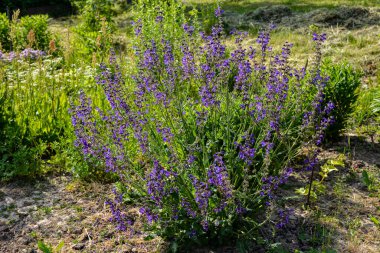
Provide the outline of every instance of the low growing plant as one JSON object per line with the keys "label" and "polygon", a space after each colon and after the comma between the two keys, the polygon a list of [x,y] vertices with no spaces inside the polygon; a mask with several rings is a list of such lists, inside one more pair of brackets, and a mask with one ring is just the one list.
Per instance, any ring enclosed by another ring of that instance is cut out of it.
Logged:
{"label": "low growing plant", "polygon": [[37,244],[38,248],[44,253],[56,253],[61,252],[64,245],[64,242],[62,241],[55,247],[52,246],[52,245],[44,243],[41,239]]}
{"label": "low growing plant", "polygon": [[317,200],[318,196],[324,193],[326,189],[325,185],[323,183],[330,173],[334,171],[338,171],[338,166],[344,166],[344,155],[341,155],[335,159],[331,159],[327,161],[324,165],[321,166],[318,174],[319,174],[320,178],[316,181],[312,176],[310,182],[307,186],[297,189],[296,192],[297,193],[308,197],[307,202],[308,203],[309,203],[311,198],[311,200]]}
{"label": "low growing plant", "polygon": [[375,176],[371,173],[366,170],[363,170],[362,173],[362,181],[368,190],[369,191],[377,191],[379,184],[377,181]]}

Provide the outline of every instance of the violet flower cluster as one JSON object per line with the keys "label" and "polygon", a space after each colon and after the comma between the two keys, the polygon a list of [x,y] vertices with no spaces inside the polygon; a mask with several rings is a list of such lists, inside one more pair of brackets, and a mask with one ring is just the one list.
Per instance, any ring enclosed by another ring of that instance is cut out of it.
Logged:
{"label": "violet flower cluster", "polygon": [[132,218],[128,217],[122,207],[123,201],[123,194],[118,193],[115,188],[114,190],[113,188],[114,199],[113,200],[109,199],[104,203],[109,206],[112,215],[110,219],[110,221],[116,224],[116,229],[120,230],[121,231],[127,231],[132,235],[134,234],[134,230],[132,228],[134,221]]}
{"label": "violet flower cluster", "polygon": [[9,62],[11,62],[15,60],[36,60],[46,56],[46,52],[40,50],[29,48],[27,48],[25,49],[19,53],[12,51],[8,53],[3,53],[5,52],[0,51],[0,61]]}

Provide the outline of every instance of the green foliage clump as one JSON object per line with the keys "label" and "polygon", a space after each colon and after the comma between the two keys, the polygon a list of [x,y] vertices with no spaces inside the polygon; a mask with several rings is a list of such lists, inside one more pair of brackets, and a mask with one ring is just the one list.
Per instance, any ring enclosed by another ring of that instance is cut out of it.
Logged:
{"label": "green foliage clump", "polygon": [[365,124],[367,124],[375,118],[375,115],[373,109],[373,102],[375,98],[376,92],[376,88],[374,87],[362,87],[358,90],[357,95],[358,93],[358,98],[355,104],[355,109],[352,115],[352,124],[355,126],[359,127]]}
{"label": "green foliage clump", "polygon": [[110,0],[73,0],[72,3],[77,10],[83,23],[83,27],[81,28],[91,31],[99,31],[101,27],[100,17],[105,17],[108,22],[110,22],[113,11],[112,9],[114,1]]}
{"label": "green foliage clump", "polygon": [[12,21],[9,21],[6,14],[0,13],[0,42],[3,50],[8,51],[18,51],[23,49],[29,46],[35,49],[43,50],[48,51],[50,42],[53,38],[52,34],[48,31],[48,15],[42,15],[24,16],[18,19],[19,11],[15,11]]}
{"label": "green foliage clump", "polygon": [[373,144],[375,140],[375,136],[379,136],[380,132],[380,85],[371,85],[367,86],[361,87],[358,93],[358,98],[355,104],[355,109],[352,115],[351,123],[354,128],[361,134],[365,134],[370,136]]}
{"label": "green foliage clump", "polygon": [[111,46],[110,34],[116,29],[111,18],[114,13],[112,8],[115,1],[108,0],[104,1],[100,0],[77,0],[71,2],[76,8],[80,16],[81,23],[73,29],[76,35],[75,39],[72,42],[76,50],[79,57],[86,57],[91,60],[96,52],[96,57],[102,58],[102,52],[107,52]]}
{"label": "green foliage clump", "polygon": [[[180,41],[185,37],[185,33],[180,24],[184,24],[189,21],[185,16],[185,6],[177,1],[175,0],[168,0],[164,1],[158,0],[151,0],[147,1],[141,0],[136,0],[136,3],[133,9],[133,13],[135,17],[134,24],[135,22],[135,34],[138,33],[142,36],[134,36],[135,45],[140,49],[144,49],[145,44],[144,41],[150,41],[161,37],[164,33],[167,40],[179,46]],[[196,19],[197,15],[197,11],[195,11],[190,13],[194,19],[194,23],[198,21]],[[199,28],[199,24],[193,24],[196,30]],[[161,17],[164,22],[160,22],[156,17]]]}
{"label": "green foliage clump", "polygon": [[54,247],[50,244],[46,244],[43,240],[37,242],[37,244],[38,248],[44,253],[50,253],[61,252],[62,249],[64,245],[64,241],[62,241],[55,247]]}
{"label": "green foliage clump", "polygon": [[[33,176],[45,172],[40,165],[46,162],[62,165],[66,165],[76,158],[71,136],[70,119],[68,112],[70,97],[78,93],[79,88],[95,94],[97,89],[93,90],[93,80],[94,70],[89,66],[84,66],[77,63],[66,67],[62,57],[42,56],[36,59],[27,59],[17,56],[13,61],[6,60],[11,53],[3,55],[4,60],[0,60],[0,76],[4,82],[0,89],[0,94],[4,94],[2,101],[1,114],[1,153],[0,158],[1,162],[0,177],[4,179],[9,179],[15,176]],[[81,159],[71,164],[69,168],[78,167],[79,175],[84,178],[88,175],[86,167],[81,166]],[[89,167],[90,172],[93,167]],[[66,161],[62,161],[65,157]]]}
{"label": "green foliage clump", "polygon": [[28,41],[27,37],[30,31],[33,31],[35,39],[35,43],[31,46],[36,49],[48,51],[49,47],[49,43],[52,38],[52,36],[48,29],[48,15],[34,15],[32,16],[25,16],[21,17],[19,25],[22,29],[22,36],[23,40],[19,41],[15,46],[17,48],[24,48],[28,45]]}
{"label": "green foliage clump", "polygon": [[28,132],[24,133],[23,129],[16,121],[16,116],[9,105],[11,102],[9,94],[6,92],[0,95],[0,137],[1,141],[0,146],[0,181],[6,180],[16,176],[34,176],[38,173],[40,158],[46,147],[41,143],[33,143],[28,137]]}
{"label": "green foliage clump", "polygon": [[9,37],[9,33],[10,27],[8,18],[6,14],[4,13],[0,13],[0,42],[1,46],[0,48],[7,49],[9,49],[10,45]]}
{"label": "green foliage clump", "polygon": [[322,71],[328,76],[329,76],[329,80],[326,86],[326,101],[330,101],[334,103],[335,108],[333,112],[334,120],[334,124],[328,127],[326,134],[328,139],[334,139],[338,137],[342,130],[344,130],[347,125],[347,121],[351,115],[354,110],[354,105],[357,99],[358,95],[357,90],[359,87],[361,82],[360,79],[362,75],[361,73],[353,69],[353,67],[346,63],[340,64],[332,64],[331,61],[325,61],[323,65]]}

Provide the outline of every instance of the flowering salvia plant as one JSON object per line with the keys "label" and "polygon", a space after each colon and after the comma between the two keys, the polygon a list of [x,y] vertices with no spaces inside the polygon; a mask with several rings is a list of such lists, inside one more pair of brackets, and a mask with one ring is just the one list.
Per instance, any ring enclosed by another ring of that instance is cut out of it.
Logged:
{"label": "flowering salvia plant", "polygon": [[[140,206],[140,211],[147,219],[147,231],[177,242],[192,241],[204,243],[217,242],[226,238],[241,238],[253,236],[249,233],[260,225],[258,214],[269,205],[274,198],[276,189],[287,181],[292,172],[293,161],[302,145],[321,144],[324,130],[331,120],[329,114],[334,105],[324,101],[323,91],[326,78],[321,76],[319,66],[321,45],[326,35],[314,35],[317,53],[312,67],[297,69],[288,62],[293,44],[286,42],[280,52],[276,53],[270,45],[270,29],[261,31],[256,41],[258,46],[242,47],[247,34],[235,31],[230,34],[237,44],[232,51],[222,41],[226,35],[220,24],[212,28],[211,34],[197,33],[194,27],[189,23],[182,24],[183,38],[179,41],[171,41],[164,32],[157,38],[145,38],[142,32],[144,23],[137,21],[135,25],[135,33],[140,44],[135,49],[137,64],[134,73],[127,77],[122,75],[113,51],[109,63],[100,66],[97,82],[103,89],[109,103],[109,110],[101,110],[93,106],[90,98],[81,93],[80,104],[71,108],[72,120],[77,138],[75,145],[81,148],[86,158],[99,160],[107,170],[118,175],[123,189],[114,204],[108,201],[120,229],[126,230],[130,222],[123,214],[123,196],[133,197]],[[279,227],[286,225],[288,211],[281,210]],[[155,18],[158,28],[165,20],[164,14]],[[224,12],[218,7],[214,14],[219,18]]]}

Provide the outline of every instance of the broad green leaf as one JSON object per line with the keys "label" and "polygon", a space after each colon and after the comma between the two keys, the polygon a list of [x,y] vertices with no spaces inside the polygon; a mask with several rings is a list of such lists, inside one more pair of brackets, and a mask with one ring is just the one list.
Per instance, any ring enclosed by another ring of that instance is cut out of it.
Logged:
{"label": "broad green leaf", "polygon": [[368,187],[370,186],[372,182],[371,181],[369,177],[368,172],[365,170],[362,171],[362,176],[364,184]]}
{"label": "broad green leaf", "polygon": [[330,160],[330,164],[331,164],[335,166],[344,166],[344,162],[341,160]]}

